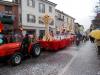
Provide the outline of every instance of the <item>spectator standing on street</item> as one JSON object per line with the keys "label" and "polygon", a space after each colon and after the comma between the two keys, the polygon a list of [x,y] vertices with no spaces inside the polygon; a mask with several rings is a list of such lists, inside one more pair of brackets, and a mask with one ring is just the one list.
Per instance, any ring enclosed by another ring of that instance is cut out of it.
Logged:
{"label": "spectator standing on street", "polygon": [[8,40],[6,36],[4,34],[3,38],[3,42],[4,44],[8,43]]}
{"label": "spectator standing on street", "polygon": [[82,39],[82,35],[79,33],[77,34],[76,35],[76,45],[78,46],[80,43]]}
{"label": "spectator standing on street", "polygon": [[39,39],[42,40],[44,35],[42,32],[39,36]]}
{"label": "spectator standing on street", "polygon": [[94,43],[95,39],[91,36],[89,36],[91,43]]}
{"label": "spectator standing on street", "polygon": [[27,33],[23,39],[21,46],[22,53],[27,54],[28,53],[28,49],[30,42],[29,35]]}
{"label": "spectator standing on street", "polygon": [[15,39],[13,35],[10,35],[9,43],[10,42],[11,43],[15,42]]}
{"label": "spectator standing on street", "polygon": [[37,34],[33,34],[33,39],[32,40],[33,42],[37,42],[38,39],[36,35]]}
{"label": "spectator standing on street", "polygon": [[100,38],[99,40],[95,40],[95,41],[97,48],[98,55],[100,55]]}

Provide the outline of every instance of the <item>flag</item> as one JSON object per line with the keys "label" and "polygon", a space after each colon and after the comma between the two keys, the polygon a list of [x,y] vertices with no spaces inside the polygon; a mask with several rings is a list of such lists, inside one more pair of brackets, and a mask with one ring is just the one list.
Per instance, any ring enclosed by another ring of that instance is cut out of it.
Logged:
{"label": "flag", "polygon": [[2,31],[4,27],[2,23],[0,21],[0,33]]}

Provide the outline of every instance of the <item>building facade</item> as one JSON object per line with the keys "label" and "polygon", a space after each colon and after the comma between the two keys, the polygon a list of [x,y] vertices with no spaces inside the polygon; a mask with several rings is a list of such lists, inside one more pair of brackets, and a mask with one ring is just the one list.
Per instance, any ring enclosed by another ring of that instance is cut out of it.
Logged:
{"label": "building facade", "polygon": [[91,28],[92,30],[95,29],[100,29],[100,13],[97,13],[97,14],[94,20],[92,20],[92,24]]}
{"label": "building facade", "polygon": [[41,16],[42,18],[45,13],[46,13],[53,18],[52,19],[52,20],[49,24],[49,30],[54,32],[55,34],[58,33],[65,33],[69,32],[74,34],[75,33],[74,30],[75,26],[74,28],[74,22],[75,18],[72,17],[61,11],[57,9],[55,9],[55,8],[57,4],[54,3],[47,0],[13,0],[13,2],[15,2],[19,4],[18,9],[20,18],[19,16],[19,26],[22,30],[22,32],[25,36],[26,33],[33,34],[35,33],[38,37],[40,34],[44,34],[45,30],[45,26],[42,20],[41,21]]}
{"label": "building facade", "polygon": [[57,34],[61,33],[65,33],[69,32],[74,33],[74,20],[76,20],[72,17],[57,9],[55,11],[55,18],[56,32]]}
{"label": "building facade", "polygon": [[46,13],[50,16],[52,17],[52,21],[49,25],[52,30],[56,29],[55,28],[55,10],[56,4],[47,0],[18,0],[20,1],[17,0],[12,1],[15,2],[19,3],[19,12],[20,18],[19,23],[23,30],[22,29],[23,34],[29,33],[30,34],[34,34],[35,33],[38,37],[41,33],[42,35],[45,31],[45,26],[42,20],[41,21],[41,16],[42,18],[45,13]]}
{"label": "building facade", "polygon": [[75,33],[75,34],[79,34],[80,32],[81,35],[85,35],[84,26],[79,24],[80,23],[75,23],[75,31],[74,29]]}
{"label": "building facade", "polygon": [[71,17],[72,16],[66,15],[68,16],[67,19],[67,31],[68,31],[73,34],[75,34],[74,28],[75,30],[75,24],[74,26],[75,22],[75,18]]}
{"label": "building facade", "polygon": [[12,34],[16,32],[18,29],[18,16],[19,18],[18,13],[18,5],[16,3],[5,1],[1,0],[3,1],[0,1],[0,21],[2,22],[4,29],[3,27],[3,32],[8,34]]}
{"label": "building facade", "polygon": [[84,35],[85,35],[84,26],[82,25],[80,25],[79,29],[81,34]]}
{"label": "building facade", "polygon": [[74,28],[75,26],[74,32],[75,30],[75,34],[81,33],[80,32],[80,27],[79,29],[80,25],[79,23],[75,23],[75,24]]}

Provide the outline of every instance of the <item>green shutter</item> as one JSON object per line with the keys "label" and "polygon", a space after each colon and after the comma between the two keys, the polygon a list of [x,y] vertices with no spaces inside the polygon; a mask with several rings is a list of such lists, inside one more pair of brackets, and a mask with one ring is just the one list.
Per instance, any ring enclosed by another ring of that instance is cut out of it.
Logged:
{"label": "green shutter", "polygon": [[1,21],[3,24],[13,24],[13,22],[12,18],[8,18],[10,19],[3,17],[2,16]]}

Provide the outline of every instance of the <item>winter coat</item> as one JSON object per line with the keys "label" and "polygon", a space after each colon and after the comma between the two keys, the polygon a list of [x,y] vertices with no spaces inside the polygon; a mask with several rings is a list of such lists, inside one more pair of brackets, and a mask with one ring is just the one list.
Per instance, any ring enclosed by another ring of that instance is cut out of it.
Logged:
{"label": "winter coat", "polygon": [[100,40],[95,40],[96,45],[99,46],[100,46]]}

